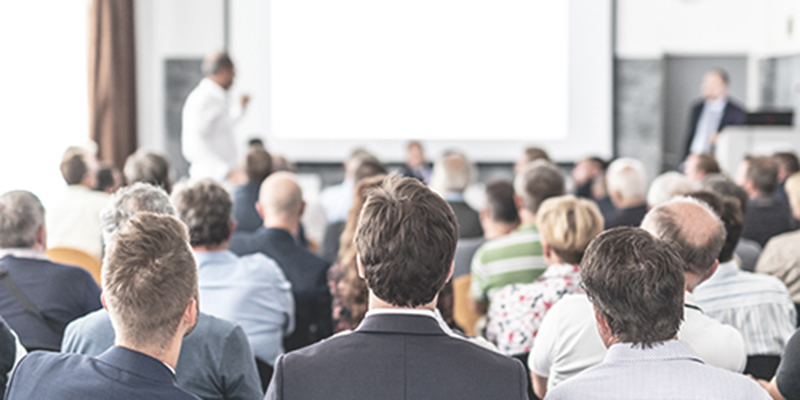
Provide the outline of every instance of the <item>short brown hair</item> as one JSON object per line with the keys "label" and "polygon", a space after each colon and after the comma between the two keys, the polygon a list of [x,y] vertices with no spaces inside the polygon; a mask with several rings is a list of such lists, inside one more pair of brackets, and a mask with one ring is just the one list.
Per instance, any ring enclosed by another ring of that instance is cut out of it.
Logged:
{"label": "short brown hair", "polygon": [[85,159],[86,153],[84,150],[76,147],[70,147],[65,152],[60,165],[61,174],[68,185],[80,184],[86,174],[88,173],[89,169]]}
{"label": "short brown hair", "polygon": [[231,234],[232,212],[232,201],[230,195],[221,185],[210,179],[204,179],[191,184],[180,185],[172,196],[172,201],[175,206],[178,216],[188,227],[191,246],[211,246],[218,245],[228,240]]}
{"label": "short brown hair", "polygon": [[260,184],[272,173],[273,165],[272,155],[262,146],[252,145],[248,149],[245,162],[245,169],[248,181],[248,182]]}
{"label": "short brown hair", "polygon": [[169,194],[172,190],[169,161],[165,157],[161,155],[146,149],[139,149],[127,158],[123,171],[127,184],[131,185],[138,182],[148,183],[154,186],[161,187]]}
{"label": "short brown hair", "polygon": [[542,148],[538,147],[529,147],[524,150],[523,156],[525,160],[526,164],[533,162],[538,160],[551,161],[547,151]]}
{"label": "short brown hair", "polygon": [[800,171],[800,161],[797,156],[794,152],[775,152],[772,156],[783,170],[786,178],[799,171]]}
{"label": "short brown hair", "polygon": [[381,186],[372,190],[363,207],[356,232],[355,241],[368,285],[377,297],[393,305],[403,307],[414,307],[430,303],[446,283],[452,266],[458,235],[458,229],[455,215],[447,202],[415,179],[393,175],[386,178]]}
{"label": "short brown hair", "polygon": [[492,219],[497,222],[515,224],[520,222],[519,214],[514,201],[514,188],[512,183],[502,180],[498,180],[487,183],[485,188],[486,200],[486,206]]}
{"label": "short brown hair", "polygon": [[568,195],[551,198],[543,202],[537,213],[537,226],[542,238],[563,262],[571,264],[579,264],[590,241],[604,229],[604,220],[598,208],[593,201],[578,198],[574,196]]}
{"label": "short brown hair", "polygon": [[683,262],[672,248],[640,228],[622,227],[605,231],[591,242],[581,265],[581,277],[587,294],[597,310],[605,319],[614,335],[622,342],[647,348],[675,337],[683,319],[685,277],[682,268]]}
{"label": "short brown hair", "polygon": [[702,171],[706,174],[710,174],[721,173],[720,167],[717,161],[712,154],[705,153],[699,153],[701,154],[696,154],[697,158],[697,162],[696,167],[698,171]]}
{"label": "short brown hair", "polygon": [[102,280],[105,299],[116,335],[137,346],[154,345],[165,349],[174,336],[186,309],[192,299],[196,299],[198,291],[197,267],[188,242],[188,234],[184,225],[174,217],[143,212],[134,216],[124,224],[108,247],[102,269]]}
{"label": "short brown hair", "polygon": [[536,214],[540,205],[548,198],[563,195],[565,192],[565,183],[563,174],[554,164],[541,160],[526,165],[524,169],[515,177],[514,186],[515,192],[522,200],[524,208],[533,214]]}
{"label": "short brown hair", "polygon": [[754,189],[764,194],[769,195],[775,192],[778,184],[778,164],[772,157],[764,156],[747,156],[747,166],[746,179],[752,180]]}

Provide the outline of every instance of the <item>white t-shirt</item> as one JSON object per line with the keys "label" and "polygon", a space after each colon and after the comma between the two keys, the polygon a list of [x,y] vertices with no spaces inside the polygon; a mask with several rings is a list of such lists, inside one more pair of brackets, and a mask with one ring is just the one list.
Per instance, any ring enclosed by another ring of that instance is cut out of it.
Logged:
{"label": "white t-shirt", "polygon": [[[550,309],[542,322],[528,360],[529,369],[538,376],[548,378],[548,391],[565,380],[602,361],[607,351],[597,331],[594,310],[586,295],[566,295]],[[678,333],[679,339],[688,343],[707,364],[738,373],[743,372],[746,361],[746,354],[741,334],[733,327],[724,325],[706,316],[691,303],[691,295],[686,292],[686,302],[688,306],[684,308],[684,321]]]}

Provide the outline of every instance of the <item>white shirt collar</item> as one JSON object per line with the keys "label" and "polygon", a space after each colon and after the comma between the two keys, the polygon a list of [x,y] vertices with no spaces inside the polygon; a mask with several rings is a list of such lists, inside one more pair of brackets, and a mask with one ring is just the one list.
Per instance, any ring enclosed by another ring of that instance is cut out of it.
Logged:
{"label": "white shirt collar", "polygon": [[0,249],[0,258],[8,256],[12,256],[18,258],[22,258],[44,260],[49,260],[45,253],[35,250],[28,248],[11,248],[7,249]]}
{"label": "white shirt collar", "polygon": [[433,311],[426,309],[419,309],[397,308],[381,308],[369,310],[365,315],[365,318],[374,315],[406,315],[427,316],[436,319],[435,313]]}
{"label": "white shirt collar", "polygon": [[162,362],[162,364],[168,368],[175,377],[176,373],[175,369],[171,367],[171,366],[166,363]]}

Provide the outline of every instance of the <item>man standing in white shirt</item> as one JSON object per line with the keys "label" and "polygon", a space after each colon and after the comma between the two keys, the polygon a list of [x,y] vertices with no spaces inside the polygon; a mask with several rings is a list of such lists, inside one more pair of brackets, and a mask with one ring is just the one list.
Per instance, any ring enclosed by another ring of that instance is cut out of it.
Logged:
{"label": "man standing in white shirt", "polygon": [[239,161],[233,127],[249,102],[249,96],[243,94],[240,99],[240,107],[231,108],[227,92],[233,84],[235,76],[235,67],[227,52],[217,52],[206,57],[203,63],[203,72],[205,76],[189,95],[184,105],[182,117],[182,148],[184,156],[191,165],[189,173],[192,178],[212,178],[221,182],[234,177]]}

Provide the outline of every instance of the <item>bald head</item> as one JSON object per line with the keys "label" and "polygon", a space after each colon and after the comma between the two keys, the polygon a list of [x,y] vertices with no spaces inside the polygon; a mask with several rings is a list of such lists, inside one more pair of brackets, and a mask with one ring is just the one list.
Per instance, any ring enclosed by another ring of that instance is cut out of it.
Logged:
{"label": "bald head", "polygon": [[681,257],[685,263],[685,272],[700,278],[694,284],[698,284],[708,277],[715,267],[717,258],[724,244],[726,233],[723,223],[709,206],[699,201],[684,197],[678,197],[660,206],[653,208],[644,218],[641,227],[671,245]]}
{"label": "bald head", "polygon": [[286,172],[278,172],[269,176],[263,183],[260,190],[259,201],[259,207],[264,215],[265,225],[275,223],[275,221],[284,221],[287,223],[292,223],[299,220],[303,212],[304,207],[304,203],[301,189],[296,182],[293,174]]}

